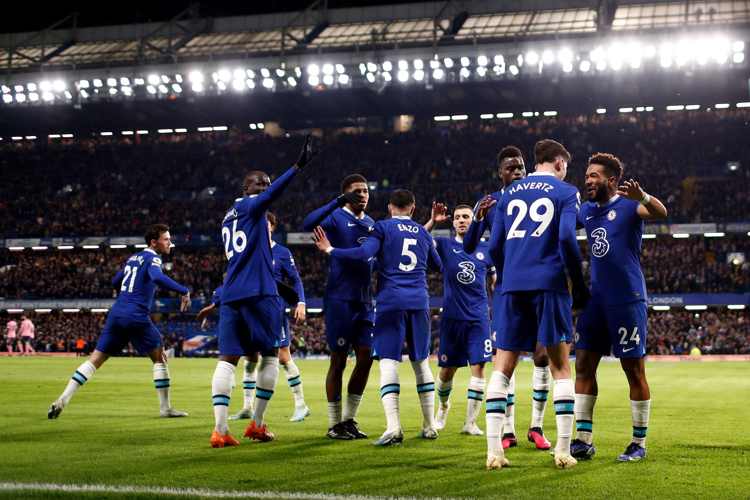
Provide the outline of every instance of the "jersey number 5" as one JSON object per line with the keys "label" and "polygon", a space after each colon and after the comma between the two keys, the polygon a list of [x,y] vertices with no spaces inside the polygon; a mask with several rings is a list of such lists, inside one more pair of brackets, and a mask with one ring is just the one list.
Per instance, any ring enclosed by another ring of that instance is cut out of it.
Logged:
{"label": "jersey number 5", "polygon": [[222,237],[224,244],[226,256],[228,260],[231,259],[235,252],[241,253],[245,250],[247,243],[247,238],[245,232],[237,229],[237,222],[236,218],[233,222],[231,230],[226,226],[222,226]]}
{"label": "jersey number 5", "polygon": [[401,271],[408,272],[414,270],[417,264],[417,257],[415,253],[409,248],[417,244],[417,240],[412,238],[405,238],[403,241],[402,251],[401,255],[406,257],[410,260],[408,264],[400,263],[398,267]]}
{"label": "jersey number 5", "polygon": [[549,226],[554,216],[554,206],[552,202],[549,198],[541,198],[534,201],[529,208],[525,201],[520,199],[514,199],[509,202],[507,208],[507,215],[512,216],[515,209],[519,210],[507,234],[506,240],[517,238],[522,238],[526,236],[526,230],[519,230],[518,227],[528,213],[531,220],[540,223],[538,227],[531,233],[531,237],[540,237]]}

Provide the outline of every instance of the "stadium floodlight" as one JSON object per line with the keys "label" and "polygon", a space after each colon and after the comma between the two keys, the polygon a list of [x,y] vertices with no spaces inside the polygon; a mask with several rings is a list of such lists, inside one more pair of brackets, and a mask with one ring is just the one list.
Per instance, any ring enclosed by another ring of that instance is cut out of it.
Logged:
{"label": "stadium floodlight", "polygon": [[267,68],[264,67],[260,69],[261,77],[264,78],[270,78],[271,76],[270,70]]}
{"label": "stadium floodlight", "polygon": [[515,76],[519,74],[519,70],[518,66],[514,65],[510,65],[509,70],[512,75]]}
{"label": "stadium floodlight", "polygon": [[543,52],[542,56],[542,60],[543,64],[548,65],[552,64],[554,62],[555,58],[554,54],[551,50],[547,49]]}
{"label": "stadium floodlight", "polygon": [[173,130],[175,131],[173,132],[178,133],[187,133],[187,129],[185,128],[177,128]]}
{"label": "stadium floodlight", "polygon": [[263,130],[265,128],[265,124],[263,122],[259,122],[257,125],[258,129]]}
{"label": "stadium floodlight", "polygon": [[297,81],[293,76],[289,76],[287,79],[287,84],[292,87],[296,87],[297,83]]}
{"label": "stadium floodlight", "polygon": [[525,62],[532,66],[537,64],[539,60],[539,56],[537,52],[532,50],[532,51],[527,52],[525,56]]}
{"label": "stadium floodlight", "polygon": [[179,83],[175,83],[171,85],[173,92],[177,93],[181,93],[182,91],[182,87]]}
{"label": "stadium floodlight", "polygon": [[744,60],[744,52],[737,52],[733,54],[732,59],[733,63],[737,64],[741,64]]}
{"label": "stadium floodlight", "polygon": [[405,71],[409,69],[408,62],[405,60],[399,60],[398,63],[398,67],[400,71]]}
{"label": "stadium floodlight", "polygon": [[62,138],[72,138],[74,137],[73,134],[67,133],[63,133],[62,136]]}
{"label": "stadium floodlight", "polygon": [[562,63],[562,68],[563,72],[568,73],[572,72],[573,68],[573,66],[571,62],[567,61]]}
{"label": "stadium floodlight", "polygon": [[339,63],[335,65],[335,67],[336,73],[340,74],[344,74],[345,72],[345,66]]}
{"label": "stadium floodlight", "polygon": [[739,102],[735,104],[737,108],[745,108],[750,107],[750,102]]}
{"label": "stadium floodlight", "polygon": [[[40,90],[45,91],[51,91],[52,89],[52,83],[46,80],[44,80],[40,82],[39,86]],[[22,85],[17,85],[16,87],[16,91],[23,91],[24,89]]]}
{"label": "stadium floodlight", "polygon": [[423,70],[424,68],[424,63],[422,59],[416,59],[412,61],[412,65],[414,69],[419,70]]}
{"label": "stadium floodlight", "polygon": [[391,62],[387,60],[382,63],[382,69],[387,72],[391,72],[393,70],[393,66]]}
{"label": "stadium floodlight", "polygon": [[470,58],[465,56],[464,56],[460,58],[460,62],[461,66],[465,68],[469,66],[470,64]]}
{"label": "stadium floodlight", "polygon": [[11,88],[6,85],[3,84],[1,87],[2,88],[2,92],[7,94],[11,92]]}
{"label": "stadium floodlight", "polygon": [[503,112],[495,114],[497,115],[495,116],[500,119],[504,119],[513,118],[514,114],[515,113],[509,112]]}
{"label": "stadium floodlight", "polygon": [[323,74],[326,75],[333,75],[334,71],[334,65],[330,63],[325,63],[322,68]]}
{"label": "stadium floodlight", "polygon": [[433,59],[429,61],[429,65],[431,69],[436,69],[440,67],[440,61],[437,59]]}
{"label": "stadium floodlight", "polygon": [[194,92],[199,93],[203,92],[204,90],[204,86],[202,82],[194,82],[191,87]]}
{"label": "stadium floodlight", "polygon": [[483,66],[480,66],[476,68],[476,70],[477,74],[481,77],[485,77],[487,72],[487,68]]}
{"label": "stadium floodlight", "polygon": [[415,81],[422,81],[424,78],[424,72],[425,71],[417,69],[413,74],[413,77]]}
{"label": "stadium floodlight", "polygon": [[132,94],[132,88],[128,86],[125,86],[121,88],[121,89],[124,95],[129,96],[133,95]]}
{"label": "stadium floodlight", "polygon": [[372,73],[369,72],[366,74],[366,78],[369,83],[374,83],[375,81],[375,75]]}
{"label": "stadium floodlight", "polygon": [[104,85],[101,79],[97,78],[94,79],[93,79],[92,83],[95,88],[100,88]]}
{"label": "stadium floodlight", "polygon": [[22,103],[26,101],[26,95],[22,93],[18,93],[15,97],[17,102],[20,103]]}
{"label": "stadium floodlight", "polygon": [[683,105],[670,105],[666,106],[666,108],[667,111],[683,111],[685,108],[685,106]]}
{"label": "stadium floodlight", "polygon": [[659,50],[660,64],[662,68],[667,68],[671,67],[673,60],[673,45],[670,43],[665,43],[661,45]]}
{"label": "stadium floodlight", "polygon": [[690,237],[690,234],[688,233],[675,233],[671,236],[675,239],[686,239]]}
{"label": "stadium floodlight", "polygon": [[168,89],[169,90],[164,84],[160,84],[158,87],[159,92],[164,94],[168,93]]}
{"label": "stadium floodlight", "polygon": [[[10,138],[14,141],[19,141],[23,140],[23,137],[21,136],[13,136]],[[19,247],[21,248],[16,248],[22,250],[23,250],[23,247]],[[10,247],[11,250],[13,250],[13,247]]]}
{"label": "stadium floodlight", "polygon": [[629,113],[633,112],[633,108],[631,107],[620,107],[618,111],[621,113]]}
{"label": "stadium floodlight", "polygon": [[[102,131],[104,132],[100,132],[100,136],[112,136],[113,134],[112,132],[108,131]],[[85,245],[84,248],[86,248]],[[98,246],[97,247],[98,249]]]}
{"label": "stadium floodlight", "polygon": [[742,304],[731,304],[727,305],[727,308],[731,310],[744,310],[746,307],[746,305]]}
{"label": "stadium floodlight", "polygon": [[532,117],[534,116],[534,112],[528,111],[527,112],[523,112],[522,115],[524,117]]}
{"label": "stadium floodlight", "polygon": [[79,92],[79,95],[85,99],[86,99],[89,97],[89,93],[85,90],[81,89]]}
{"label": "stadium floodlight", "polygon": [[220,80],[216,83],[217,88],[221,91],[225,91],[227,88],[227,86],[225,82]]}
{"label": "stadium floodlight", "polygon": [[134,131],[130,130],[128,131],[121,131],[121,135],[126,136],[130,136],[134,135]]}
{"label": "stadium floodlight", "polygon": [[670,306],[666,305],[654,305],[652,306],[651,306],[654,311],[668,311],[671,309]]}
{"label": "stadium floodlight", "polygon": [[384,81],[389,82],[392,80],[392,76],[390,72],[384,72],[382,75]]}
{"label": "stadium floodlight", "polygon": [[363,77],[367,72],[367,65],[364,63],[360,63],[358,66],[360,73]]}
{"label": "stadium floodlight", "polygon": [[570,48],[564,47],[559,50],[557,56],[559,61],[563,64],[568,63],[572,63],[574,56],[572,51]]}
{"label": "stadium floodlight", "polygon": [[737,40],[732,43],[732,50],[735,52],[743,52],[745,48],[745,42],[741,40]]}
{"label": "stadium floodlight", "polygon": [[349,79],[350,77],[346,74],[345,73],[339,75],[338,80],[339,84],[343,85],[347,85],[349,83]]}
{"label": "stadium floodlight", "polygon": [[23,92],[24,92],[25,89],[23,85],[15,85],[14,89],[16,93]]}
{"label": "stadium floodlight", "polygon": [[308,83],[309,85],[314,87],[319,85],[320,83],[319,77],[317,75],[313,75],[311,74],[308,78]]}
{"label": "stadium floodlight", "polygon": [[249,79],[245,82],[249,89],[254,89],[256,85],[255,84],[254,80]]}
{"label": "stadium floodlight", "polygon": [[247,87],[246,87],[244,79],[237,79],[239,80],[235,80],[232,82],[232,86],[235,91],[240,92],[246,90]]}
{"label": "stadium floodlight", "polygon": [[685,106],[685,110],[690,110],[688,111],[696,110],[700,109],[700,105],[694,104],[690,104],[692,105],[687,105]]}
{"label": "stadium floodlight", "polygon": [[231,73],[228,69],[224,68],[222,68],[216,73],[216,77],[221,81],[225,83],[226,83],[230,82],[232,77]]}
{"label": "stadium floodlight", "polygon": [[54,100],[54,94],[51,92],[43,92],[42,95],[42,99],[47,102],[50,102]]}
{"label": "stadium floodlight", "polygon": [[107,79],[107,84],[109,87],[113,87],[117,86],[117,82],[116,78],[111,77]]}
{"label": "stadium floodlight", "polygon": [[498,75],[504,74],[505,72],[505,65],[503,64],[501,65],[497,65],[493,66],[493,71]]}
{"label": "stadium floodlight", "polygon": [[3,99],[4,103],[8,104],[12,102],[13,101],[13,97],[9,94],[3,94]]}
{"label": "stadium floodlight", "polygon": [[158,75],[154,74],[150,74],[147,78],[149,85],[156,86],[160,83],[160,79]]}
{"label": "stadium floodlight", "polygon": [[49,133],[48,138],[53,139],[58,139],[62,136],[59,134],[50,134]]}
{"label": "stadium floodlight", "polygon": [[408,81],[409,77],[409,75],[408,71],[404,70],[399,70],[397,74],[397,78],[399,82],[404,82]]}
{"label": "stadium floodlight", "polygon": [[498,66],[503,66],[505,65],[505,61],[503,55],[499,54],[497,55],[495,55],[493,59],[494,64]]}
{"label": "stadium floodlight", "polygon": [[444,66],[449,69],[453,67],[454,66],[454,62],[452,58],[448,57],[445,57],[443,61]]}
{"label": "stadium floodlight", "polygon": [[375,63],[371,62],[367,62],[366,67],[368,72],[375,73],[377,70],[377,66]]}
{"label": "stadium floodlight", "polygon": [[484,114],[480,114],[480,119],[492,119],[495,117],[494,113],[486,113]]}
{"label": "stadium floodlight", "polygon": [[271,78],[264,78],[262,84],[264,88],[268,89],[272,89],[275,85],[275,81]]}
{"label": "stadium floodlight", "polygon": [[605,114],[606,112],[606,108],[597,108],[596,111],[597,114]]}
{"label": "stadium floodlight", "polygon": [[35,92],[37,89],[37,85],[35,84],[37,83],[31,82],[26,85],[26,89],[31,92]]}
{"label": "stadium floodlight", "polygon": [[113,87],[110,87],[109,90],[109,94],[113,96],[117,94],[118,91],[117,88]]}
{"label": "stadium floodlight", "polygon": [[139,77],[134,79],[134,85],[139,86],[141,86],[145,84],[145,80],[142,78]]}
{"label": "stadium floodlight", "polygon": [[656,234],[650,233],[646,233],[642,234],[642,239],[656,239]]}
{"label": "stadium floodlight", "polygon": [[441,68],[437,68],[433,70],[432,75],[433,79],[438,80],[442,80],[444,76],[444,70]]}
{"label": "stadium floodlight", "polygon": [[148,135],[149,133],[149,131],[147,130],[137,130],[136,133],[138,135]]}
{"label": "stadium floodlight", "polygon": [[60,93],[66,90],[66,85],[64,81],[58,79],[53,82],[53,90],[56,92]]}
{"label": "stadium floodlight", "polygon": [[245,71],[241,68],[235,68],[233,71],[233,76],[234,80],[240,80],[244,81],[245,77]]}
{"label": "stadium floodlight", "polygon": [[251,69],[247,69],[246,72],[247,77],[252,79],[253,78],[255,77],[255,72]]}
{"label": "stadium floodlight", "polygon": [[482,67],[487,66],[489,62],[488,58],[484,55],[481,55],[477,57],[477,64]]}
{"label": "stadium floodlight", "polygon": [[166,75],[162,74],[160,78],[162,83],[166,84],[170,82],[170,78]]}
{"label": "stadium floodlight", "polygon": [[706,232],[705,234],[704,232],[704,237],[709,238],[716,238],[725,237],[725,233],[723,232]]}
{"label": "stadium floodlight", "polygon": [[73,97],[71,92],[67,90],[64,93],[65,98],[69,100],[73,99],[71,98]]}
{"label": "stadium floodlight", "polygon": [[603,59],[596,62],[596,67],[597,71],[602,71],[606,70],[607,66],[607,61]]}
{"label": "stadium floodlight", "polygon": [[30,92],[28,96],[29,101],[32,102],[36,102],[39,100],[39,96],[38,93],[34,92]]}
{"label": "stadium floodlight", "polygon": [[152,86],[153,85],[148,85],[147,87],[147,91],[148,93],[153,95],[154,94],[157,92],[156,87]]}
{"label": "stadium floodlight", "polygon": [[544,111],[543,114],[546,117],[550,117],[557,116],[558,112],[553,110],[549,110],[551,111]]}
{"label": "stadium floodlight", "polygon": [[433,117],[434,121],[438,122],[445,121],[450,121],[450,116],[448,115],[438,115]]}
{"label": "stadium floodlight", "polygon": [[709,306],[705,305],[688,305],[684,306],[685,309],[691,311],[700,311],[707,310]]}
{"label": "stadium floodlight", "polygon": [[461,114],[457,115],[452,115],[451,118],[452,121],[463,121],[468,119],[468,115],[464,114]]}
{"label": "stadium floodlight", "polygon": [[159,129],[156,131],[160,134],[162,134],[173,133],[173,129],[169,128],[165,128],[167,129]]}
{"label": "stadium floodlight", "polygon": [[462,67],[459,73],[460,77],[465,79],[470,77],[470,70],[466,67]]}
{"label": "stadium floodlight", "polygon": [[714,106],[717,109],[726,109],[730,107],[730,104],[728,103],[719,103]]}
{"label": "stadium floodlight", "polygon": [[334,78],[332,74],[325,74],[323,77],[323,83],[328,86],[329,86],[333,85],[334,81]]}
{"label": "stadium floodlight", "polygon": [[120,85],[123,86],[130,86],[130,79],[126,77],[121,77],[120,80]]}

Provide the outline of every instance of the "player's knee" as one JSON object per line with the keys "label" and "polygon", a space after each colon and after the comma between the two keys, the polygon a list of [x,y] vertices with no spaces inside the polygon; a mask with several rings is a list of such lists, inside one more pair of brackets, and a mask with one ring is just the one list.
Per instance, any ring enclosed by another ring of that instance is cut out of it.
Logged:
{"label": "player's knee", "polygon": [[549,357],[544,349],[540,350],[538,349],[534,352],[533,359],[534,365],[537,367],[545,367],[549,366]]}

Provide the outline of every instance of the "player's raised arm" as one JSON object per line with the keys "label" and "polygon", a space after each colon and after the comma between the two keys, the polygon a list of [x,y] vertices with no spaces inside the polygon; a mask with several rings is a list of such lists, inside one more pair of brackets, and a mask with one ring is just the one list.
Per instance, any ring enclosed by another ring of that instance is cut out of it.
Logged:
{"label": "player's raised arm", "polygon": [[335,257],[351,260],[361,260],[366,261],[377,255],[381,245],[383,234],[377,223],[373,229],[372,234],[363,242],[361,246],[348,249],[334,248],[330,243],[324,231],[321,227],[317,227],[313,234],[313,238],[317,247],[322,251]]}
{"label": "player's raised arm", "polygon": [[[504,246],[506,235],[505,236],[504,217],[503,211],[497,208],[494,213],[493,229],[490,234],[489,249],[490,257],[501,275],[503,269],[504,259]],[[464,251],[466,251],[466,237],[464,240]],[[472,226],[475,225],[473,221]]]}
{"label": "player's raised arm", "polygon": [[152,281],[160,287],[179,293],[181,296],[181,305],[180,310],[184,312],[189,307],[190,297],[189,289],[173,280],[163,273],[161,269],[161,258],[155,257],[148,266],[148,274]]}
{"label": "player's raised arm", "polygon": [[475,209],[475,214],[468,231],[463,238],[463,248],[466,253],[473,253],[480,241],[482,236],[489,226],[487,219],[487,215],[491,207],[498,203],[491,195],[487,195],[478,203]]}
{"label": "player's raised arm", "polygon": [[576,237],[576,228],[578,208],[578,193],[576,192],[563,202],[559,231],[559,239],[562,256],[572,283],[573,309],[579,309],[585,306],[589,294],[583,275],[580,252]]}
{"label": "player's raised arm", "polygon": [[363,203],[364,197],[358,193],[354,192],[347,192],[340,195],[325,205],[312,211],[311,213],[307,215],[303,221],[303,229],[306,231],[313,231],[316,226],[317,226],[336,209],[346,206],[347,204],[356,205]]}
{"label": "player's raised arm", "polygon": [[648,219],[653,220],[666,218],[668,214],[667,209],[659,199],[647,193],[642,189],[637,181],[631,179],[626,181],[618,187],[617,194],[626,198],[639,202],[640,204],[636,210],[641,219]]}
{"label": "player's raised arm", "polygon": [[444,222],[448,218],[447,213],[447,208],[445,204],[433,201],[432,206],[430,219],[423,225],[428,232],[432,231],[433,227],[437,224]]}

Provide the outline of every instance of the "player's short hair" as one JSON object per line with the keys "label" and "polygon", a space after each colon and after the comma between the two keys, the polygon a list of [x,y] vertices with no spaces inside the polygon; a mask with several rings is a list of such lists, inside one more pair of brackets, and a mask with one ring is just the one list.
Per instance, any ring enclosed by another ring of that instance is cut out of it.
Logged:
{"label": "player's short hair", "polygon": [[163,233],[169,231],[169,226],[165,224],[159,224],[153,224],[148,227],[144,237],[146,244],[149,245],[152,240],[158,240]]}
{"label": "player's short hair", "polygon": [[463,209],[468,209],[472,211],[473,211],[473,207],[467,204],[459,204],[454,207],[454,213],[456,210]]}
{"label": "player's short hair", "polygon": [[247,173],[244,178],[242,186],[243,192],[246,192],[249,187],[250,181],[252,178],[265,176],[269,175],[265,172],[257,170],[254,170]]}
{"label": "player's short hair", "polygon": [[499,166],[505,158],[513,158],[520,157],[523,161],[524,157],[522,151],[516,146],[509,145],[502,148],[497,156],[497,165]]}
{"label": "player's short hair", "polygon": [[406,208],[415,204],[415,199],[414,195],[411,191],[404,189],[395,189],[391,194],[389,201],[390,204],[396,207],[401,209]]}
{"label": "player's short hair", "polygon": [[570,161],[571,157],[570,153],[566,149],[563,145],[556,141],[551,139],[544,139],[537,142],[534,147],[535,164],[549,163],[554,162],[558,156],[562,156],[566,161]]}
{"label": "player's short hair", "polygon": [[607,153],[595,153],[588,159],[588,165],[597,164],[602,166],[605,172],[608,177],[615,177],[619,181],[623,173],[623,167],[621,161],[614,155]]}
{"label": "player's short hair", "polygon": [[350,186],[355,183],[367,183],[366,179],[363,175],[359,174],[350,174],[343,179],[341,185],[341,193],[345,193]]}
{"label": "player's short hair", "polygon": [[277,227],[277,218],[274,213],[273,213],[269,211],[265,214],[267,219],[271,224],[272,226]]}

